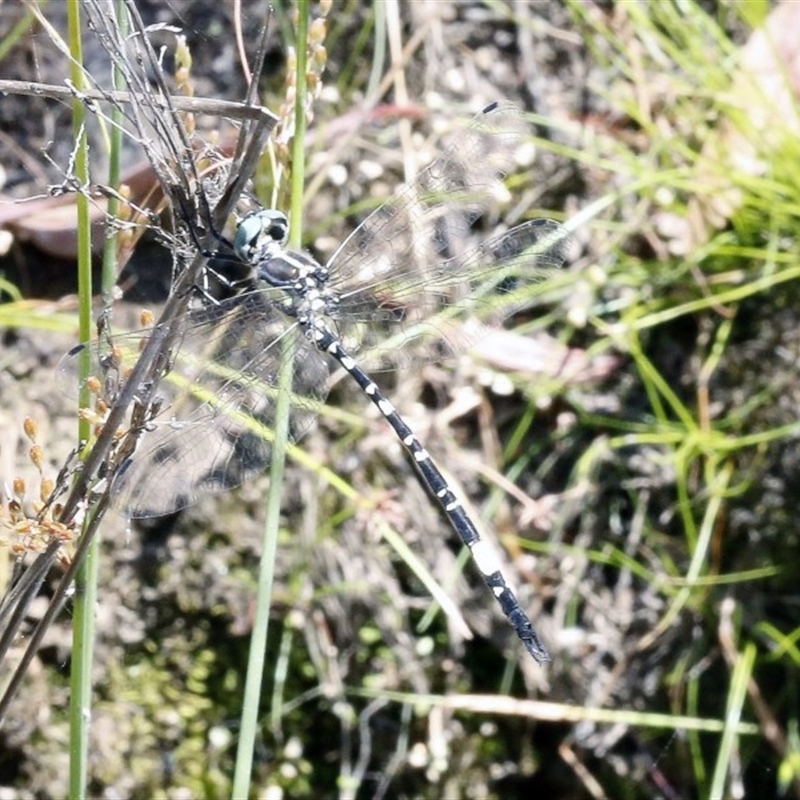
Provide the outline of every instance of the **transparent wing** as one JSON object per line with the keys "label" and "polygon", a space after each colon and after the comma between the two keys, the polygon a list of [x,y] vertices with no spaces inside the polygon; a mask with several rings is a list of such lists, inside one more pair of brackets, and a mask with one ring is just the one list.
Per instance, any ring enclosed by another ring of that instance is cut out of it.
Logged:
{"label": "transparent wing", "polygon": [[[487,291],[506,292],[511,284],[519,286],[525,283],[538,283],[546,279],[557,269],[566,263],[573,239],[565,226],[555,220],[540,218],[524,223],[503,233],[487,239],[463,255],[440,261],[431,269],[424,286],[414,285],[401,270],[394,276],[387,276],[383,287],[384,305],[390,309],[393,305],[425,296],[436,299],[437,309],[459,302],[459,295],[480,300]],[[370,302],[360,289],[341,297],[340,306],[348,310],[361,303],[365,309]]]}
{"label": "transparent wing", "polygon": [[[398,317],[397,306],[420,306],[424,315],[452,300],[452,291],[460,287],[467,289],[495,266],[515,267],[520,274],[516,277],[537,280],[545,270],[563,266],[566,248],[556,235],[558,223],[548,220],[524,224],[494,242],[493,252],[482,248],[465,253],[469,227],[488,206],[501,178],[512,167],[514,153],[527,127],[521,111],[513,104],[493,104],[479,114],[452,144],[410,187],[402,189],[372,214],[348,238],[328,263],[332,285],[340,296],[340,319],[356,321]],[[560,230],[560,240],[567,240],[566,231]]]}
{"label": "transparent wing", "polygon": [[[263,292],[254,291],[213,306],[188,313],[182,323],[180,342],[157,389],[157,413],[149,420],[136,449],[123,463],[114,485],[113,505],[131,517],[159,516],[181,509],[207,493],[232,489],[254,474],[263,471],[270,461],[277,383],[283,342],[289,337],[296,339],[289,437],[294,443],[307,431],[327,393],[328,364],[314,346],[270,304]],[[89,343],[71,351],[61,371],[72,370],[83,349],[89,348],[101,386],[119,387],[139,350],[144,331],[110,337],[107,341]]]}

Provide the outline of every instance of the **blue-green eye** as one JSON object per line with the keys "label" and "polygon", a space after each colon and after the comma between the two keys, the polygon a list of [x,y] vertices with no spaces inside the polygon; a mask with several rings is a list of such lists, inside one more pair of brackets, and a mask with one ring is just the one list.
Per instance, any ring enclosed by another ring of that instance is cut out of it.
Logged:
{"label": "blue-green eye", "polygon": [[254,213],[242,219],[238,224],[234,244],[234,249],[237,255],[247,262],[251,250],[261,231],[261,223],[257,218],[257,214]]}
{"label": "blue-green eye", "polygon": [[273,210],[253,211],[239,221],[234,242],[234,250],[241,259],[249,261],[254,251],[265,244],[273,243],[284,244],[288,235],[288,220],[283,213]]}

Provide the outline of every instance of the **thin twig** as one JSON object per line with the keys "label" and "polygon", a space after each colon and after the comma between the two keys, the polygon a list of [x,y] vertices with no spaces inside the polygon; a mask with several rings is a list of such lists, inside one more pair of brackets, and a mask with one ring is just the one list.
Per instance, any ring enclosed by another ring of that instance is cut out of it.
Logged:
{"label": "thin twig", "polygon": [[[166,97],[153,96],[151,99],[154,109],[165,112],[171,107],[178,111],[206,114],[214,116],[257,121],[271,121],[273,125],[277,120],[273,114],[263,106],[234,101],[171,94]],[[25,81],[1,79],[0,84],[0,93],[43,97],[65,102],[75,99],[75,89],[68,85],[63,86]],[[81,96],[91,101],[108,101],[120,104],[134,104],[139,101],[132,92],[91,89],[81,91]]]}

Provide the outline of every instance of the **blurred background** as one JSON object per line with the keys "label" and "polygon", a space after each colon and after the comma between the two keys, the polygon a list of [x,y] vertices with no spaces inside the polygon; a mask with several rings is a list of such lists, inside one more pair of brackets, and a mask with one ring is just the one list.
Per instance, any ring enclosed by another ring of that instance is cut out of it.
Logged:
{"label": "blurred background", "polygon": [[[304,247],[324,263],[365,216],[434,157],[489,102],[507,99],[522,108],[531,126],[493,213],[474,227],[475,240],[536,216],[578,221],[573,258],[505,328],[486,329],[458,354],[426,339],[377,377],[498,547],[553,661],[541,668],[524,652],[382,418],[348,382],[335,380],[316,427],[299,443],[307,459],[288,463],[252,797],[284,797],[616,798],[800,797],[798,716],[798,503],[800,120],[798,113],[800,4],[784,3],[378,0],[312,8],[324,42],[307,142]],[[112,513],[103,523],[89,772],[92,797],[228,797],[246,666],[267,476],[168,517],[131,523]],[[39,485],[22,422],[34,417],[48,475],[55,476],[76,443],[76,404],[54,380],[63,354],[77,342],[74,196],[53,190],[66,182],[73,146],[69,106],[32,94],[3,94],[0,105],[0,481]],[[172,74],[177,28],[186,36],[195,96],[242,101],[247,90],[239,50],[251,55],[268,17],[270,37],[259,102],[284,117],[294,32],[292,3],[136,2]],[[2,798],[66,796],[69,751],[68,682],[72,644],[69,607],[48,633],[0,733]],[[6,78],[63,85],[68,61],[27,3],[0,6],[0,71]],[[136,327],[140,308],[163,304],[171,278],[169,253],[143,236],[120,261],[125,299],[113,314],[116,329]],[[0,575],[4,587],[30,542],[11,522],[5,490]],[[143,205],[157,186],[142,148],[129,144],[122,173]],[[108,56],[87,28],[83,61],[92,74],[108,73]],[[204,136],[224,151],[231,130],[220,119],[198,118]],[[420,567],[451,599],[457,613],[444,614],[420,579]],[[64,34],[65,4],[39,3],[43,18]],[[267,157],[253,189],[268,206],[274,198]],[[104,174],[103,139],[92,128],[92,170]],[[47,602],[42,596],[28,613],[32,626]]]}

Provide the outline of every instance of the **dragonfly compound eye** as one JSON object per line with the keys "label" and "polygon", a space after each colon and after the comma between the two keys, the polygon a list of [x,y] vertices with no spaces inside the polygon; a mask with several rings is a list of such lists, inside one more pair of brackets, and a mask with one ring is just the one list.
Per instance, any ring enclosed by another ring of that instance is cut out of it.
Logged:
{"label": "dragonfly compound eye", "polygon": [[273,210],[262,210],[249,213],[239,221],[234,242],[234,249],[236,253],[242,260],[247,261],[251,260],[256,252],[263,247],[277,244],[281,245],[285,243],[288,237],[288,220],[283,213]]}

